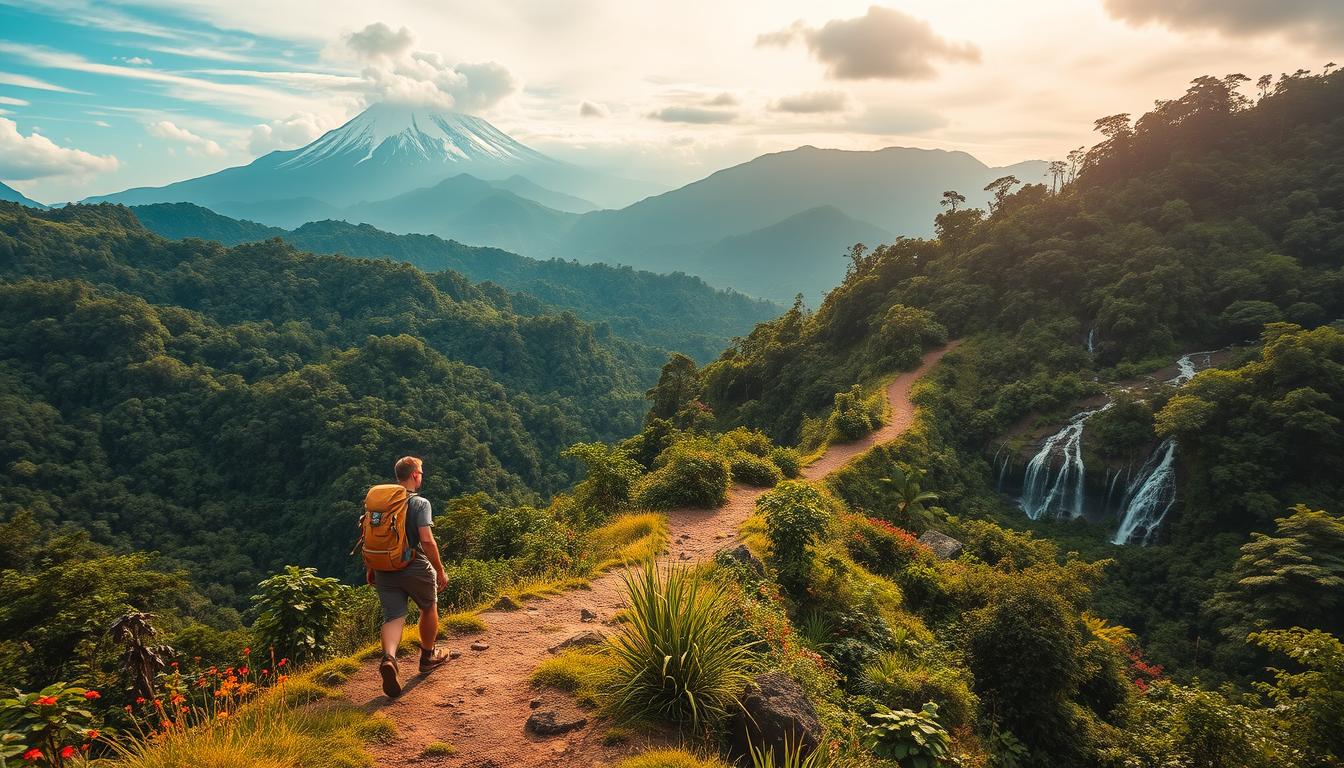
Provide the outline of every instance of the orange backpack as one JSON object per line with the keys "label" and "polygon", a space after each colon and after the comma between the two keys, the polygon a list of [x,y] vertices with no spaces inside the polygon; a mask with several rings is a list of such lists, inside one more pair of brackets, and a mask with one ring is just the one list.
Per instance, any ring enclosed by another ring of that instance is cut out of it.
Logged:
{"label": "orange backpack", "polygon": [[403,486],[396,484],[374,485],[366,495],[364,513],[361,518],[361,534],[360,547],[365,565],[368,569],[376,571],[396,571],[404,569],[413,559],[413,552],[407,534],[408,501],[412,494]]}

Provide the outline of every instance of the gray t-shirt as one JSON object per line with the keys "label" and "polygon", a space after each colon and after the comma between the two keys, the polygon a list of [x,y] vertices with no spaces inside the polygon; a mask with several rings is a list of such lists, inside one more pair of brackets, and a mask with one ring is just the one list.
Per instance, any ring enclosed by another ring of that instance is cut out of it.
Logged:
{"label": "gray t-shirt", "polygon": [[420,528],[433,528],[431,503],[425,498],[417,494],[412,494],[408,500],[407,535],[409,544],[419,558],[428,559],[421,549]]}

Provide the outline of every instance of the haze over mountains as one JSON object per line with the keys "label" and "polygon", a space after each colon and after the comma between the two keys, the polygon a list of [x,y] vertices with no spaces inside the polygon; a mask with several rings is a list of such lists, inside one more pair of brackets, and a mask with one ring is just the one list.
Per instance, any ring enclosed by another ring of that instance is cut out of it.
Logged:
{"label": "haze over mountains", "polygon": [[327,219],[369,224],[389,232],[430,234],[474,245],[498,247],[538,259],[557,258],[628,265],[658,272],[681,271],[764,298],[787,301],[800,292],[814,303],[845,274],[844,250],[858,241],[871,247],[901,236],[929,236],[941,193],[952,188],[966,195],[971,206],[985,203],[987,182],[1010,173],[1026,183],[1044,181],[1046,163],[1037,160],[995,169],[962,152],[892,147],[875,151],[848,151],[807,146],[756,158],[672,191],[645,197],[649,186],[605,176],[549,158],[512,138],[481,118],[450,112],[425,112],[378,104],[303,148],[267,154],[250,164],[157,188],[139,188],[89,199],[137,205],[189,201],[225,215],[288,229]]}
{"label": "haze over mountains", "polygon": [[32,207],[41,208],[46,207],[41,204],[27,197],[18,191],[0,182],[0,201],[13,202]]}

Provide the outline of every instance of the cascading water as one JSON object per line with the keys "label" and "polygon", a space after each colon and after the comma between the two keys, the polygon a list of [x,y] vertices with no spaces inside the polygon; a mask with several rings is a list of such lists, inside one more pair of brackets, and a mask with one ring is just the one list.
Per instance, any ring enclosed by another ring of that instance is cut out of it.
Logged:
{"label": "cascading water", "polygon": [[1203,352],[1194,352],[1183,355],[1176,361],[1178,372],[1176,376],[1168,380],[1169,383],[1179,386],[1184,384],[1192,379],[1196,372],[1196,358],[1202,363],[1204,368],[1210,367],[1212,363],[1212,352],[1208,350]]}
{"label": "cascading water", "polygon": [[1095,355],[1095,338],[1096,328],[1094,327],[1090,328],[1086,340],[1086,346],[1089,355]]}
{"label": "cascading water", "polygon": [[1155,537],[1156,531],[1174,504],[1176,496],[1175,469],[1174,464],[1176,445],[1174,438],[1166,438],[1149,458],[1129,488],[1120,526],[1111,542],[1115,544],[1134,544],[1145,545],[1151,543]]}
{"label": "cascading water", "polygon": [[[1082,454],[1082,438],[1085,421],[1090,417],[1109,408],[1111,403],[1076,414],[1065,426],[1045,440],[1040,449],[1027,466],[1019,505],[1031,520],[1035,520],[1045,516],[1076,518],[1083,516],[1085,467]],[[1052,472],[1052,459],[1057,452],[1061,455],[1061,462],[1057,473]]]}
{"label": "cascading water", "polygon": [[[1175,453],[1177,446],[1175,440],[1169,437],[1162,442],[1148,459],[1132,482],[1128,485],[1119,527],[1112,540],[1116,544],[1129,544],[1148,545],[1155,539],[1157,529],[1176,501]],[[1197,364],[1201,369],[1211,367],[1213,351],[1184,353],[1176,362],[1178,373],[1166,382],[1180,387],[1190,381],[1197,372]]]}

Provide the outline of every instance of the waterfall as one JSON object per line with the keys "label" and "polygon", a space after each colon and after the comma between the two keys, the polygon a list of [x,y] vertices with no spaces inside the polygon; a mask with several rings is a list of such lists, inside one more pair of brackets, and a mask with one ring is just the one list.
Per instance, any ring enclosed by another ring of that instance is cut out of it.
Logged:
{"label": "waterfall", "polygon": [[[1083,516],[1085,467],[1082,455],[1082,438],[1085,421],[1093,415],[1110,407],[1108,403],[1100,408],[1084,411],[1074,416],[1059,431],[1047,438],[1027,466],[1019,505],[1031,520],[1036,520],[1047,514],[1057,517],[1077,518]],[[1061,454],[1061,462],[1058,473],[1052,475],[1052,457],[1057,452]]]}
{"label": "waterfall", "polygon": [[1007,443],[1001,443],[994,456],[993,462],[997,470],[997,476],[996,491],[1002,492],[1005,486],[1007,475],[1012,462],[1012,450],[1008,449],[1001,465],[1000,462],[1000,455],[1004,453],[1007,448]]}
{"label": "waterfall", "polygon": [[1212,351],[1204,351],[1184,354],[1176,361],[1178,371],[1177,375],[1166,382],[1178,386],[1190,381],[1197,371],[1195,359],[1199,358],[1205,369],[1212,365]]}
{"label": "waterfall", "polygon": [[1086,341],[1087,350],[1089,355],[1095,355],[1095,337],[1096,329],[1095,326],[1089,329]]}
{"label": "waterfall", "polygon": [[1174,438],[1167,438],[1158,447],[1145,463],[1129,488],[1119,528],[1111,541],[1115,544],[1150,544],[1154,538],[1157,529],[1175,502],[1176,490],[1174,462],[1176,445]]}

